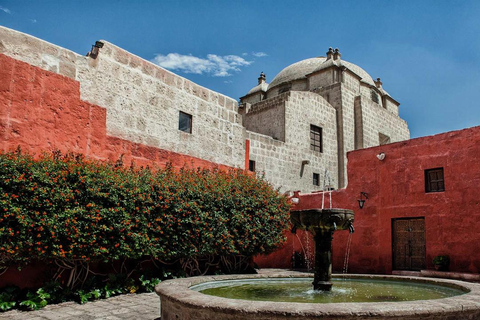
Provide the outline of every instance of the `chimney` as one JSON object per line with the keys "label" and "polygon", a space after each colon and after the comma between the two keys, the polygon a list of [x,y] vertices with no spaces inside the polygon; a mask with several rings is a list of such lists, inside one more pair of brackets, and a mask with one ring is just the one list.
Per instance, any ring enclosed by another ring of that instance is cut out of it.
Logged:
{"label": "chimney", "polygon": [[258,79],[258,83],[259,85],[266,82],[266,76],[263,72],[263,70],[260,74],[259,78]]}
{"label": "chimney", "polygon": [[327,60],[331,59],[333,55],[334,52],[332,47],[331,46],[326,54],[327,56]]}
{"label": "chimney", "polygon": [[374,82],[377,88],[382,88],[382,83],[380,79],[381,78],[377,78],[376,82],[375,80]]}
{"label": "chimney", "polygon": [[333,56],[333,60],[340,60],[341,55],[338,48],[337,47],[334,51]]}

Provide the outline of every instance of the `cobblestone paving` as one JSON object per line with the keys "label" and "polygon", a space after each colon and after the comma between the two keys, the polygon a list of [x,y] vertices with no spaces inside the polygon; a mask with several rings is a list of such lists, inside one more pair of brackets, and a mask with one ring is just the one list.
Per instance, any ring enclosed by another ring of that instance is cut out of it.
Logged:
{"label": "cobblestone paving", "polygon": [[25,319],[32,320],[101,320],[125,320],[129,319],[136,320],[160,320],[160,298],[154,293],[146,293],[142,294],[130,294],[118,296],[107,299],[94,301],[81,305],[74,302],[68,302],[55,305],[48,305],[43,309],[35,311],[20,311],[16,310],[0,313],[0,320],[21,320]]}

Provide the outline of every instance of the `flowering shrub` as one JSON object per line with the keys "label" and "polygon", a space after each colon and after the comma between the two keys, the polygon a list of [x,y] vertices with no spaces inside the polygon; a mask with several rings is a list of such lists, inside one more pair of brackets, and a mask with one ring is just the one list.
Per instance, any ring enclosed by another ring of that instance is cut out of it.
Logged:
{"label": "flowering shrub", "polygon": [[86,159],[79,155],[54,153],[37,159],[19,152],[0,154],[0,269],[15,265],[25,265],[35,261],[53,262],[59,267],[55,278],[67,271],[67,285],[72,288],[84,282],[88,275],[92,262],[110,262],[149,258],[155,261],[181,261],[183,267],[203,259],[210,263],[229,262],[228,257],[249,257],[274,250],[284,239],[283,232],[287,226],[289,204],[286,198],[278,194],[266,181],[239,170],[193,169],[183,168],[177,172],[170,166],[153,170],[140,168],[136,169]]}

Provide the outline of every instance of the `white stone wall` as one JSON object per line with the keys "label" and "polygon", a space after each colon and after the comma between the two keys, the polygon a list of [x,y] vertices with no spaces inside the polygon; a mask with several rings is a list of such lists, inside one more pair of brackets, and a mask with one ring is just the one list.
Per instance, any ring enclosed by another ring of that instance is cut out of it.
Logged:
{"label": "white stone wall", "polygon": [[384,98],[385,102],[384,107],[389,111],[395,115],[399,116],[399,106],[395,103],[387,98]]}
{"label": "white stone wall", "polygon": [[326,70],[322,70],[322,71],[311,75],[308,79],[309,85],[309,89],[312,90],[316,88],[327,86],[332,84],[333,83],[332,78],[333,80],[333,69],[327,69]]}
{"label": "white stone wall", "polygon": [[71,51],[26,34],[0,26],[0,53],[4,54],[18,60],[28,63],[31,65],[74,79],[76,78],[77,64],[81,63],[85,64],[88,58],[77,54]]}
{"label": "white stone wall", "polygon": [[293,81],[291,85],[291,91],[303,91],[308,90],[308,84],[306,79],[298,81]]}
{"label": "white stone wall", "polygon": [[[243,167],[244,159],[244,130],[241,119],[237,111],[237,102],[232,99],[207,89],[159,67],[105,41],[94,65],[79,72],[77,78],[81,84],[81,98],[92,103],[103,106],[107,109],[107,134],[132,141],[230,166]],[[179,111],[192,115],[192,134],[178,130]]]}
{"label": "white stone wall", "polygon": [[379,133],[389,136],[391,142],[396,142],[406,140],[410,138],[409,130],[406,122],[394,114],[368,99],[364,97],[360,97],[362,113],[361,111],[363,130],[363,147],[366,148],[379,145]]}
{"label": "white stone wall", "polygon": [[360,86],[360,82],[358,76],[354,75],[349,71],[345,71],[347,72],[343,72],[342,82],[345,88],[353,92],[357,92],[357,96],[359,94]]}
{"label": "white stone wall", "polygon": [[[322,183],[326,169],[328,170],[332,184],[336,188],[338,187],[337,174],[338,169],[337,156],[337,137],[336,110],[320,95],[310,92],[292,92],[286,106],[286,140],[289,146],[297,152],[298,157],[292,165],[300,168],[302,160],[308,160],[310,163],[304,167],[304,172],[303,176],[300,180],[303,189],[310,187],[314,190],[320,189],[312,186],[312,178],[313,172],[320,174]],[[310,149],[310,124],[322,127],[322,144],[323,148],[322,153]]]}
{"label": "white stone wall", "polygon": [[285,141],[285,104],[289,96],[289,91],[273,98],[264,100],[255,104],[252,104],[247,112],[244,116],[243,124],[247,130],[269,136],[276,140]]}
{"label": "white stone wall", "polygon": [[262,100],[262,95],[264,95],[260,92],[257,93],[253,94],[252,94],[247,97],[243,97],[242,100],[245,103],[249,103],[251,104],[259,102]]}

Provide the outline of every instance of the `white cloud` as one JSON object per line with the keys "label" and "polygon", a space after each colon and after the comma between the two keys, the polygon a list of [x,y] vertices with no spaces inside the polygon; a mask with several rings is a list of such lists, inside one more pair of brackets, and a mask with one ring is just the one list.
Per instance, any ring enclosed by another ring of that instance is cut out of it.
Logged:
{"label": "white cloud", "polygon": [[214,76],[223,77],[232,75],[232,72],[237,72],[241,70],[240,67],[247,66],[253,62],[246,60],[239,56],[233,55],[220,56],[213,54],[209,54],[206,59],[193,56],[194,55],[184,55],[177,53],[170,53],[166,55],[158,54],[151,60],[156,64],[167,69],[174,70],[178,70],[186,73],[203,74],[210,74]]}
{"label": "white cloud", "polygon": [[3,11],[8,14],[12,14],[11,11],[7,8],[3,8],[5,7],[0,6],[0,10]]}
{"label": "white cloud", "polygon": [[252,55],[256,57],[264,57],[268,56],[268,54],[264,52],[252,52]]}
{"label": "white cloud", "polygon": [[31,19],[29,20],[33,23],[36,23],[38,21],[35,19]]}

